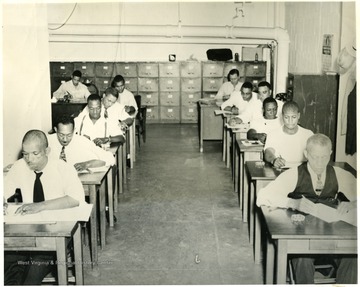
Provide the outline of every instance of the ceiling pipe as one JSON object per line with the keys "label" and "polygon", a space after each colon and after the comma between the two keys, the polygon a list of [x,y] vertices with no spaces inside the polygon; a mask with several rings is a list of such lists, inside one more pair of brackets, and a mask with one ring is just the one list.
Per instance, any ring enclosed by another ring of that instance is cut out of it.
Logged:
{"label": "ceiling pipe", "polygon": [[[110,38],[120,40],[120,36],[122,40],[131,39],[131,42],[136,42],[140,43],[149,42],[154,38],[163,43],[174,43],[174,39],[179,44],[189,41],[193,42],[197,39],[202,39],[198,42],[205,43],[223,43],[244,44],[244,42],[253,42],[253,44],[262,44],[268,40],[273,49],[274,61],[274,85],[273,89],[275,94],[286,92],[286,80],[288,75],[289,47],[290,40],[287,31],[281,28],[263,28],[245,27],[223,26],[203,26],[169,25],[80,25],[68,24],[58,30],[49,30],[49,38],[50,42],[60,42],[65,38],[77,38],[76,42],[81,42],[81,39],[98,37],[102,39]],[[58,24],[49,24],[50,27]]]}

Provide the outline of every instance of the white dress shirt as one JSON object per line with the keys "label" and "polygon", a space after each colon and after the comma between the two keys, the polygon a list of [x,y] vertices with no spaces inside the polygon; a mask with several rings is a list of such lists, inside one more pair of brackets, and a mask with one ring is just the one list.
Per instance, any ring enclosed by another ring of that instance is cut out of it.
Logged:
{"label": "white dress shirt", "polygon": [[223,100],[223,96],[230,96],[233,91],[237,91],[240,92],[241,87],[243,84],[242,82],[238,82],[235,87],[230,81],[223,83],[216,95],[215,98],[217,100]]}
{"label": "white dress shirt", "polygon": [[90,94],[90,93],[87,87],[83,84],[79,82],[77,86],[74,86],[72,80],[71,80],[62,84],[53,94],[54,97],[58,99],[62,98],[66,95],[70,93],[73,97],[73,99],[84,99],[86,100]]}

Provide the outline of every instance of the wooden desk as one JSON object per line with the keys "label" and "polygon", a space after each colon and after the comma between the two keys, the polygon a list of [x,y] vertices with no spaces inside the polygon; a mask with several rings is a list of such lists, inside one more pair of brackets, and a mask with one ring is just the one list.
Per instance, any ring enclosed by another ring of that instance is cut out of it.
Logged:
{"label": "wooden desk", "polygon": [[248,186],[248,178],[245,174],[245,163],[249,161],[260,160],[262,159],[263,147],[265,146],[262,144],[256,144],[249,146],[244,144],[244,139],[235,139],[236,144],[234,146],[236,147],[234,169],[235,178],[234,185],[235,192],[239,192],[239,201],[240,207],[243,211],[243,222],[248,222],[248,203],[249,205],[248,198],[249,193]]}
{"label": "wooden desk", "polygon": [[[106,172],[86,173],[79,174],[79,178],[84,186],[88,187],[89,194],[84,194],[89,196],[90,202],[93,206],[93,210],[90,222],[91,224],[91,240],[92,260],[94,265],[97,265],[98,260],[97,243],[97,213],[99,210],[100,216],[100,239],[102,249],[105,245],[105,240],[106,234],[105,230],[106,222],[106,216],[105,212],[106,204],[106,180],[108,185],[108,189],[112,190],[112,177],[111,168],[110,166]],[[99,189],[99,206],[97,203],[97,192]]]}
{"label": "wooden desk", "polygon": [[136,155],[135,157],[136,151],[136,138],[135,123],[131,125],[126,132],[126,139],[127,155],[130,161],[130,168],[132,168],[134,167],[134,163],[136,160]]}
{"label": "wooden desk", "polygon": [[[328,223],[308,214],[303,224],[294,225],[291,221],[291,215],[295,212],[284,209],[278,209],[272,210],[268,207],[262,206],[261,209],[264,216],[268,234],[266,273],[266,284],[286,284],[287,260],[287,254],[357,254],[357,228],[345,222],[340,221],[331,223]],[[275,283],[273,280],[274,269],[274,265],[276,265]]]}
{"label": "wooden desk", "polygon": [[59,222],[52,224],[4,224],[4,250],[9,251],[13,250],[20,251],[56,251],[57,261],[61,264],[57,264],[58,278],[59,285],[67,285],[68,283],[67,262],[67,247],[70,242],[73,242],[75,269],[76,285],[83,285],[83,271],[82,248],[81,230],[79,222],[73,221],[75,222]]}
{"label": "wooden desk", "polygon": [[223,140],[223,121],[221,117],[215,116],[214,111],[220,109],[216,104],[208,105],[199,102],[199,116],[200,114],[199,123],[200,128],[199,130],[199,134],[200,152],[203,152],[203,140]]}

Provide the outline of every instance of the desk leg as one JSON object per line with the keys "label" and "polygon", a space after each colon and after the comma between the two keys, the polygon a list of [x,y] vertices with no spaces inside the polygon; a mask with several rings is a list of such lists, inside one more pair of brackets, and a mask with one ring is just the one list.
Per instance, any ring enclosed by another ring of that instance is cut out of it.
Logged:
{"label": "desk leg", "polygon": [[267,246],[266,265],[266,279],[265,284],[272,285],[274,284],[274,267],[275,257],[274,244],[275,243],[271,242],[270,235],[268,235],[267,238]]}
{"label": "desk leg", "polygon": [[78,227],[73,236],[74,256],[75,267],[75,271],[76,285],[83,285],[84,283],[83,268],[83,259],[82,244],[81,231],[81,227],[80,223],[77,223]]}
{"label": "desk leg", "polygon": [[107,175],[107,189],[108,199],[109,217],[109,223],[110,227],[113,227],[114,225],[114,197],[113,182],[113,178],[116,177],[116,168],[114,165],[111,169],[111,173],[110,170]]}
{"label": "desk leg", "polygon": [[226,120],[225,116],[223,119],[223,157],[222,159],[225,163],[226,157],[226,140],[227,142],[226,137],[226,128],[225,126]]}
{"label": "desk leg", "polygon": [[132,130],[131,128],[132,136],[132,142],[133,150],[132,148],[133,156],[133,161],[136,162],[136,137],[135,124],[134,124],[131,126]]}
{"label": "desk leg", "polygon": [[106,229],[106,215],[105,211],[106,205],[106,181],[103,181],[99,189],[99,200],[100,220],[100,228],[101,248],[104,248],[106,244],[105,242],[106,234],[105,235]]}
{"label": "desk leg", "polygon": [[125,141],[122,146],[122,165],[123,177],[123,181],[125,185],[127,181],[126,169],[127,171],[127,147],[126,149],[127,144]]}
{"label": "desk leg", "polygon": [[276,284],[286,284],[287,261],[287,240],[282,240],[278,239],[277,244],[276,256],[277,260],[276,269]]}
{"label": "desk leg", "polygon": [[[239,192],[239,151],[235,140],[235,144],[233,145],[235,157],[234,162],[234,192],[237,193]],[[241,203],[240,201],[240,205],[241,207]],[[240,199],[240,194],[239,197]]]}
{"label": "desk leg", "polygon": [[231,139],[230,130],[228,127],[226,130],[226,167],[229,168],[230,168],[230,151]]}
{"label": "desk leg", "polygon": [[[252,182],[250,182],[249,187],[250,200],[249,209],[249,238],[250,244],[254,244],[254,204],[254,188],[255,190],[254,183]],[[254,257],[256,257],[255,254],[257,254],[257,250],[255,248],[254,253]],[[256,243],[255,246],[256,248]]]}
{"label": "desk leg", "polygon": [[89,185],[89,191],[90,203],[93,204],[93,208],[91,213],[90,216],[90,223],[91,243],[91,250],[92,268],[97,267],[98,261],[97,241],[98,239],[97,230],[97,211],[98,207],[97,202],[97,198],[96,185]]}
{"label": "desk leg", "polygon": [[203,108],[200,107],[200,131],[199,135],[200,139],[200,151],[202,154],[203,150],[203,136],[204,122],[203,124],[204,118],[204,113]]}
{"label": "desk leg", "polygon": [[[122,158],[124,145],[122,144],[118,150],[117,162],[118,172],[118,190],[121,195],[123,192],[123,165]],[[116,201],[116,206],[115,210],[117,210],[117,203]]]}
{"label": "desk leg", "polygon": [[[248,197],[249,193],[249,187],[247,174],[245,170],[245,158],[243,158],[243,167],[242,171],[243,185],[243,222],[247,222],[248,220],[248,207],[249,201]],[[244,156],[244,153],[241,154]]]}
{"label": "desk leg", "polygon": [[59,285],[67,285],[68,283],[67,268],[67,257],[66,238],[64,237],[56,237],[56,254],[58,263],[57,265],[58,277],[58,281]]}
{"label": "desk leg", "polygon": [[[244,182],[243,178],[244,174],[244,162],[243,153],[240,152],[240,149],[239,152],[239,162],[240,160],[239,167],[239,191],[240,209],[243,210],[244,208]],[[244,213],[243,216],[243,222],[246,222],[244,217]]]}
{"label": "desk leg", "polygon": [[132,131],[132,127],[130,127],[129,132],[129,147],[130,163],[130,168],[133,168],[134,166],[134,140]]}

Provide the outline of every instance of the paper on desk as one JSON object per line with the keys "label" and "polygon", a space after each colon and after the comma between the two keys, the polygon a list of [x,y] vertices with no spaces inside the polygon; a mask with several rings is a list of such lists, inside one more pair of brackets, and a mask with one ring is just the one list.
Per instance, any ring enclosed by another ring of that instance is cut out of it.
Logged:
{"label": "paper on desk", "polygon": [[95,167],[89,168],[85,170],[78,171],[78,174],[87,173],[105,172],[109,169],[109,166],[104,166],[100,167]]}
{"label": "paper on desk", "polygon": [[264,144],[257,140],[242,140],[242,144],[244,144],[246,146],[253,146],[260,145],[264,145]]}
{"label": "paper on desk", "polygon": [[344,221],[352,225],[357,226],[357,220],[356,209],[354,209],[345,214],[342,215],[337,212],[337,209],[333,208],[321,203],[317,203],[316,205],[315,203],[315,211],[312,215],[319,218],[324,221],[328,222],[329,223],[339,221]]}
{"label": "paper on desk", "polygon": [[227,115],[233,114],[231,112],[231,111],[220,110],[216,110],[214,111],[215,115],[224,115],[222,114]]}
{"label": "paper on desk", "polygon": [[9,204],[7,210],[7,215],[4,216],[4,222],[10,224],[25,224],[48,223],[56,222],[73,221],[88,221],[92,210],[93,205],[85,203],[80,206],[72,208],[67,209],[55,210],[48,210],[33,214],[29,214],[25,215],[15,214],[15,211],[22,205]]}

